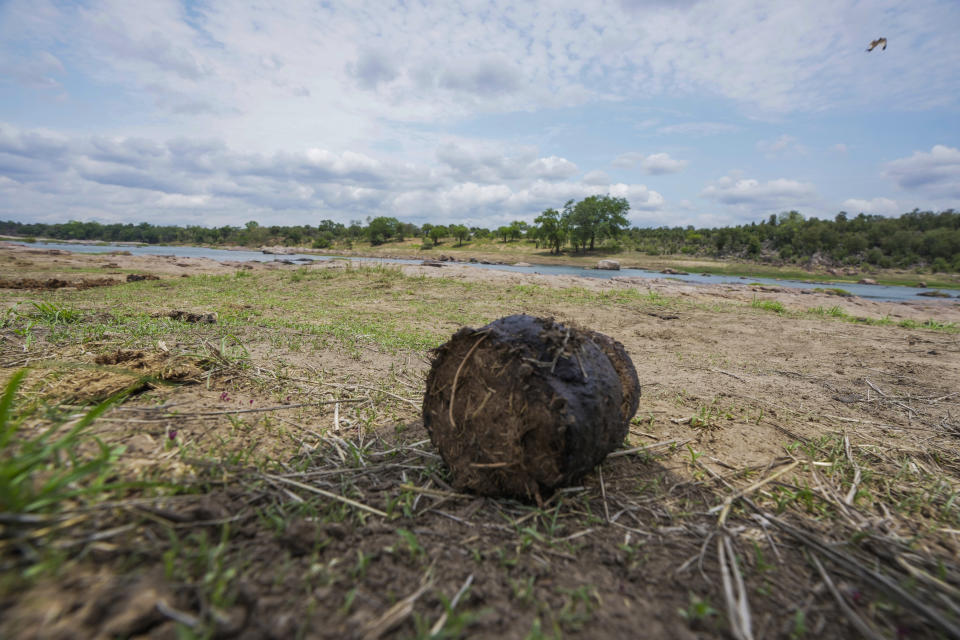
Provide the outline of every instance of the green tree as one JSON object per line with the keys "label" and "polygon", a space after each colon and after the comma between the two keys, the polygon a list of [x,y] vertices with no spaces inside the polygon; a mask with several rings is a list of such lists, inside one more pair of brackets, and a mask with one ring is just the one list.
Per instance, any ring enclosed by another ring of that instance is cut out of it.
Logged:
{"label": "green tree", "polygon": [[377,217],[370,221],[367,228],[367,234],[371,245],[378,245],[388,241],[397,235],[400,224],[396,218],[390,217]]}
{"label": "green tree", "polygon": [[512,240],[518,240],[525,235],[529,227],[527,223],[523,221],[513,221],[509,226],[509,234]]}
{"label": "green tree", "polygon": [[435,247],[441,240],[448,235],[448,230],[445,226],[441,225],[435,225],[437,226],[432,226],[429,232],[429,236],[433,242]]}
{"label": "green tree", "polygon": [[[626,198],[619,198],[608,196],[599,197],[598,208],[600,212],[600,232],[604,238],[618,238],[629,225],[626,215],[630,208],[629,203]],[[593,249],[593,238],[591,238],[591,249]]]}
{"label": "green tree", "polygon": [[469,229],[463,225],[451,225],[449,228],[449,234],[458,240],[458,246],[462,246],[463,240],[469,237],[470,233]]}
{"label": "green tree", "polygon": [[322,231],[313,242],[312,247],[316,249],[324,249],[328,248],[332,245],[333,241],[333,234],[328,231]]}
{"label": "green tree", "polygon": [[511,233],[511,226],[499,226],[496,231],[496,235],[503,238],[503,242],[507,243]]}
{"label": "green tree", "polygon": [[566,204],[563,219],[575,247],[579,244],[582,250],[586,251],[588,241],[590,250],[594,250],[597,238],[617,237],[628,224],[625,213],[629,210],[629,204],[625,198],[618,198],[594,195],[586,198],[571,207],[571,200]]}
{"label": "green tree", "polygon": [[560,213],[555,209],[549,208],[544,211],[534,221],[537,225],[536,234],[539,240],[551,249],[551,253],[559,254],[565,238],[565,234],[561,219]]}

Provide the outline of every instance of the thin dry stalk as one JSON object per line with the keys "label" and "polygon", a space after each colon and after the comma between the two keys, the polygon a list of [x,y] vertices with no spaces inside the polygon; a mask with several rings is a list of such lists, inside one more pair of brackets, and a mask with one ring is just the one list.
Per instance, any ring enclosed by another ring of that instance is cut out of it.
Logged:
{"label": "thin dry stalk", "polygon": [[449,604],[449,609],[443,613],[430,630],[430,637],[437,636],[446,623],[449,615],[456,607],[464,594],[474,581],[474,575],[470,574]]}
{"label": "thin dry stalk", "polygon": [[767,512],[763,511],[748,498],[744,498],[748,504],[764,517],[797,540],[843,567],[883,590],[932,624],[937,626],[950,637],[960,640],[960,627],[948,619],[917,597],[906,591],[893,579],[866,566],[851,554],[845,554],[835,549],[833,545],[820,540],[814,533],[802,530]]}
{"label": "thin dry stalk", "polygon": [[714,368],[710,368],[709,371],[723,374],[731,377],[739,381],[746,383],[747,381],[733,373],[723,370]]}
{"label": "thin dry stalk", "polygon": [[401,483],[399,488],[434,497],[447,498],[473,499],[476,497],[468,494],[460,493],[450,492],[423,487],[419,487],[408,483]]}
{"label": "thin dry stalk", "polygon": [[394,604],[378,618],[366,625],[362,640],[377,640],[393,628],[408,618],[412,613],[415,602],[429,589],[434,585],[431,579],[422,584],[417,590]]}
{"label": "thin dry stalk", "polygon": [[601,491],[604,509],[605,520],[607,523],[611,522],[610,517],[607,496],[603,474],[602,464],[598,466],[598,472]]}
{"label": "thin dry stalk", "polygon": [[470,349],[458,367],[452,382],[449,409],[449,419],[451,427],[455,432],[456,426],[453,414],[455,396],[459,377],[464,366],[478,346],[488,337],[489,333],[484,333],[475,343]]}
{"label": "thin dry stalk", "polygon": [[615,451],[607,455],[607,458],[611,458],[623,456],[641,452],[648,452],[657,449],[668,447],[675,444],[678,447],[682,446],[692,441],[692,439],[687,439],[685,440],[671,440],[654,443],[648,445],[644,445],[624,450]]}
{"label": "thin dry stalk", "polygon": [[800,464],[800,460],[795,460],[787,466],[746,488],[726,498],[723,503],[710,509],[707,513],[715,513],[720,510],[720,515],[718,519],[718,526],[723,527],[730,510],[734,501],[749,495],[758,489],[769,483],[790,471]]}
{"label": "thin dry stalk", "polygon": [[[897,562],[916,578],[946,592],[940,595],[945,597],[947,593],[954,598],[960,600],[960,590],[955,587],[909,563],[903,556],[897,556]],[[953,608],[957,605],[950,604]]]}
{"label": "thin dry stalk", "polygon": [[335,500],[339,501],[377,516],[387,518],[388,514],[382,511],[341,495],[330,492],[311,485],[299,482],[295,480],[272,474],[262,474],[267,478],[273,481],[287,484]]}
{"label": "thin dry stalk", "polygon": [[833,596],[841,610],[844,614],[863,636],[871,640],[885,640],[884,636],[877,632],[852,609],[843,597],[817,557],[812,555],[813,561],[825,583]]}
{"label": "thin dry stalk", "polygon": [[886,393],[885,393],[875,385],[868,379],[864,378],[865,381],[867,385],[868,385],[882,397],[886,398]]}
{"label": "thin dry stalk", "polygon": [[720,567],[731,630],[731,634],[738,640],[752,640],[752,622],[746,588],[740,571],[738,567],[733,549],[728,536],[723,533],[717,542]]}
{"label": "thin dry stalk", "polygon": [[303,403],[289,404],[258,408],[203,412],[191,412],[176,414],[169,414],[156,418],[158,420],[189,417],[229,415],[274,411],[306,407],[322,406],[331,404],[342,403],[356,403],[370,401],[369,397],[355,398]]}
{"label": "thin dry stalk", "polygon": [[861,472],[860,468],[855,461],[852,452],[848,435],[844,435],[844,442],[846,455],[854,469],[854,478],[851,486],[844,500],[847,505],[853,506],[854,502],[861,479]]}
{"label": "thin dry stalk", "polygon": [[160,599],[156,604],[157,611],[168,618],[187,627],[192,629],[197,627],[201,624],[201,620],[192,615],[169,606],[164,600]]}

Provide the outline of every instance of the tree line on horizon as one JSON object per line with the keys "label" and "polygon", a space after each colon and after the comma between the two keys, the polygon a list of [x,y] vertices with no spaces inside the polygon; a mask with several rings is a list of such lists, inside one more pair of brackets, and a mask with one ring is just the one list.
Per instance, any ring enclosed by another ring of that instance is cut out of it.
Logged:
{"label": "tree line on horizon", "polygon": [[630,250],[652,255],[678,255],[732,258],[783,264],[815,262],[836,265],[872,265],[885,268],[929,267],[933,271],[960,272],[960,213],[950,209],[938,213],[917,210],[894,217],[861,214],[854,216],[842,211],[832,219],[806,218],[796,210],[772,215],[762,221],[729,227],[702,228],[684,227],[628,228],[626,199],[595,195],[579,201],[568,200],[560,210],[549,208],[536,217],[532,224],[519,220],[493,229],[461,225],[414,224],[383,216],[351,221],[348,225],[324,219],[318,225],[262,226],[252,220],[242,227],[230,226],[214,227],[84,222],[74,221],[53,224],[0,221],[0,234],[24,237],[157,244],[236,245],[254,247],[277,244],[316,248],[353,247],[356,242],[377,245],[418,237],[426,250],[449,240],[460,246],[465,242],[528,242],[551,253],[601,251],[607,254]]}

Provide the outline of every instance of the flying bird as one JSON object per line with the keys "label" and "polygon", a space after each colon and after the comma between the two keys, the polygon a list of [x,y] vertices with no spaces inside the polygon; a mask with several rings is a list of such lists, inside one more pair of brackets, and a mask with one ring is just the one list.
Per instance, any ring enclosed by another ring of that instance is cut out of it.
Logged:
{"label": "flying bird", "polygon": [[882,50],[885,50],[887,45],[887,40],[884,36],[880,38],[876,39],[871,42],[869,48],[865,51],[869,52],[873,51],[875,48],[882,45]]}

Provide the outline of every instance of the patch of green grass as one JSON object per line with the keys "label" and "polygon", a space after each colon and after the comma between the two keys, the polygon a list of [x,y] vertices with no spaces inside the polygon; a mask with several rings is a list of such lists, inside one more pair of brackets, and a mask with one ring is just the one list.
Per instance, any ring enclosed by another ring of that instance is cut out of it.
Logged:
{"label": "patch of green grass", "polygon": [[[17,437],[23,421],[13,415],[14,399],[27,371],[22,370],[14,374],[7,385],[0,403],[0,512],[12,517],[52,513],[70,504],[73,499],[107,493],[121,485],[111,482],[113,464],[123,451],[123,447],[109,447],[97,438],[84,433],[91,423],[115,402],[117,398],[105,401],[69,423],[58,421],[35,436]],[[82,455],[79,450],[90,441],[97,446],[95,455]]]}
{"label": "patch of green grass", "polygon": [[844,318],[849,317],[840,306],[836,305],[826,309],[822,306],[808,309],[808,313],[813,315],[838,318]]}
{"label": "patch of green grass", "polygon": [[830,287],[825,288],[817,287],[812,290],[818,293],[823,293],[828,295],[832,295],[844,297],[853,297],[852,293],[842,288]]}
{"label": "patch of green grass", "polygon": [[14,409],[15,399],[26,374],[24,369],[11,376],[0,401],[0,520],[6,529],[5,534],[17,542],[17,548],[23,552],[21,577],[29,579],[44,573],[56,571],[68,556],[58,548],[45,542],[55,533],[62,536],[64,530],[54,525],[63,511],[117,497],[127,489],[151,486],[149,482],[117,481],[115,473],[115,464],[125,449],[121,446],[109,446],[88,433],[88,427],[121,396],[116,396],[77,416],[64,416],[55,410],[48,410],[46,415],[52,419],[52,424],[31,434],[22,433],[24,420],[36,411],[29,407],[18,415]]}
{"label": "patch of green grass", "polygon": [[411,559],[415,561],[420,559],[425,556],[426,552],[414,533],[404,528],[398,528],[396,531],[397,535],[401,538],[406,549]]}
{"label": "patch of green grass", "polygon": [[51,325],[75,323],[79,321],[84,315],[82,311],[63,307],[51,302],[40,301],[32,303],[36,310],[35,316],[41,321]]}
{"label": "patch of green grass", "polygon": [[960,327],[956,323],[939,321],[932,318],[922,322],[910,319],[906,319],[898,322],[887,316],[878,319],[859,316],[853,316],[845,312],[839,305],[828,308],[821,306],[808,308],[804,313],[815,316],[835,318],[847,322],[876,326],[897,326],[908,329],[927,329],[952,333],[960,332]]}
{"label": "patch of green grass", "polygon": [[693,627],[697,628],[701,628],[705,623],[718,616],[719,612],[710,602],[707,598],[702,598],[693,593],[690,593],[688,606],[684,609],[678,609],[677,613]]}
{"label": "patch of green grass", "polygon": [[751,307],[757,309],[774,312],[782,315],[787,310],[779,301],[765,300],[754,298],[751,304]]}
{"label": "patch of green grass", "polygon": [[589,585],[582,585],[575,589],[560,589],[564,596],[564,603],[557,615],[557,620],[564,631],[573,632],[580,631],[593,617],[596,606],[599,602],[596,587]]}
{"label": "patch of green grass", "polygon": [[178,637],[209,638],[215,636],[217,630],[228,622],[228,609],[235,603],[237,595],[236,580],[242,567],[228,555],[230,551],[230,526],[222,525],[219,540],[215,545],[206,530],[192,533],[182,540],[172,529],[168,530],[170,541],[169,547],[162,555],[166,578],[193,586],[193,591],[200,602],[201,617],[196,618],[189,625],[182,621],[178,622]]}
{"label": "patch of green grass", "polygon": [[958,324],[951,322],[943,322],[933,319],[929,319],[923,322],[918,322],[911,319],[906,319],[896,324],[901,327],[911,329],[923,328],[924,329],[930,329],[953,332],[958,330]]}

